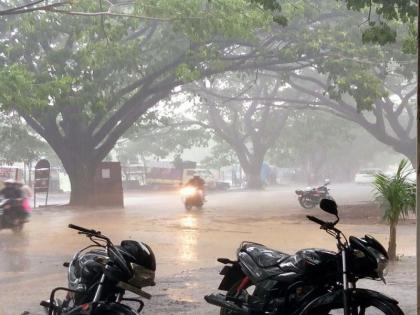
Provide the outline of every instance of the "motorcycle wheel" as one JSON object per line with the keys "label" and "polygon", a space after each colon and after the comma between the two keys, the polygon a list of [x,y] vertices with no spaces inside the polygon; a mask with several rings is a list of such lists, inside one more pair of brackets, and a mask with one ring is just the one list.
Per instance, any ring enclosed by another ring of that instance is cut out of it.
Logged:
{"label": "motorcycle wheel", "polygon": [[21,233],[23,229],[24,224],[22,223],[18,223],[20,224],[15,225],[12,227],[12,231],[15,233]]}
{"label": "motorcycle wheel", "polygon": [[[351,315],[404,315],[403,311],[397,305],[387,301],[376,299],[370,299],[368,300],[364,300],[359,303],[356,300],[355,303],[356,304],[350,312]],[[310,311],[307,315],[339,315],[343,314],[343,307],[339,308],[336,306],[332,307],[324,306],[325,307],[315,309]]]}
{"label": "motorcycle wheel", "polygon": [[313,201],[307,198],[304,197],[299,199],[299,202],[302,207],[306,209],[311,209],[315,207],[316,205]]}
{"label": "motorcycle wheel", "polygon": [[[237,289],[241,282],[242,281],[239,281],[233,285],[232,286],[228,291],[226,295],[227,296],[236,296]],[[223,307],[221,307],[220,311],[220,315],[241,315],[241,314],[230,310]],[[247,291],[249,295],[253,295],[253,285],[250,285],[243,289]]]}

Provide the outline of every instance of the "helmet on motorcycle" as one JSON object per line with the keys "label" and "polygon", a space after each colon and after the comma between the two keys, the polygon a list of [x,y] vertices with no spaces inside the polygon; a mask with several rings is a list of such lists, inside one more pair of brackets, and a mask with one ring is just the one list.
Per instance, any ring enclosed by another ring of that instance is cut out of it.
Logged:
{"label": "helmet on motorcycle", "polygon": [[121,248],[133,257],[126,259],[136,264],[153,271],[157,270],[156,269],[156,261],[155,256],[152,250],[148,245],[144,243],[131,240],[125,240],[121,242]]}

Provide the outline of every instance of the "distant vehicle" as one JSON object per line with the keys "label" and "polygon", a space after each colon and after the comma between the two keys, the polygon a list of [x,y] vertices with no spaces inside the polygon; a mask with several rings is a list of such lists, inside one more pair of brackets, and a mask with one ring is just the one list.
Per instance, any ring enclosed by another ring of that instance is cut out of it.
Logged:
{"label": "distant vehicle", "polygon": [[204,179],[206,183],[206,188],[210,190],[226,190],[230,188],[230,184],[228,183],[216,180],[214,176],[211,171],[207,169],[193,168],[180,169],[163,167],[153,167],[146,175],[146,184],[152,186],[176,186],[183,185],[189,181],[192,177],[197,175]]}
{"label": "distant vehicle", "polygon": [[330,179],[326,179],[323,185],[316,187],[309,187],[304,190],[296,190],[295,192],[298,196],[298,200],[300,205],[304,208],[306,209],[310,209],[315,207],[319,204],[322,199],[333,199],[329,193],[329,188],[327,187],[330,183]]}
{"label": "distant vehicle", "polygon": [[230,184],[227,182],[220,181],[216,181],[215,184],[215,189],[218,190],[228,190],[230,188]]}
{"label": "distant vehicle", "polygon": [[169,167],[152,167],[146,174],[146,185],[153,187],[157,187],[172,186],[174,187],[182,184],[183,175],[183,171],[181,169],[177,169],[173,167],[167,168]]}
{"label": "distant vehicle", "polygon": [[0,230],[5,229],[11,229],[13,232],[18,233],[22,231],[24,224],[28,221],[19,213],[23,213],[22,204],[22,199],[5,199],[0,202]]}
{"label": "distant vehicle", "polygon": [[380,170],[382,169],[371,168],[373,169],[362,169],[357,173],[356,173],[354,181],[356,182],[354,183],[364,184],[373,183],[375,179],[375,175],[383,171]]}

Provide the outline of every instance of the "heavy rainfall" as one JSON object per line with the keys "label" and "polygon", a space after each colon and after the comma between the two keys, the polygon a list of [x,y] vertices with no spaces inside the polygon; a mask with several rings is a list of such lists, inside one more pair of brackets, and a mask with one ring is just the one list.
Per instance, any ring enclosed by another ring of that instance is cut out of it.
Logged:
{"label": "heavy rainfall", "polygon": [[417,314],[416,276],[416,227],[415,204],[416,183],[417,47],[417,1],[411,0],[188,0],[98,0],[60,1],[0,0],[0,315],[166,314],[377,315]]}

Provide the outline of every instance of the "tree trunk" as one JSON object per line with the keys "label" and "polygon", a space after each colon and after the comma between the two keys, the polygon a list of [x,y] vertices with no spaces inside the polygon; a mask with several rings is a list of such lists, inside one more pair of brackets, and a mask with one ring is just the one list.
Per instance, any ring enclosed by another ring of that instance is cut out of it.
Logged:
{"label": "tree trunk", "polygon": [[[95,204],[94,187],[94,178],[99,162],[92,158],[94,152],[89,150],[86,148],[78,148],[77,150],[71,151],[66,148],[61,151],[55,150],[61,161],[69,177],[71,187],[70,202],[69,200],[70,205],[79,206],[86,206],[99,205]],[[82,155],[78,152],[84,153]]]}
{"label": "tree trunk", "polygon": [[248,189],[262,189],[263,185],[261,178],[261,175],[259,171],[257,172],[253,171],[251,172],[247,172],[245,171],[246,174],[247,186]]}
{"label": "tree trunk", "polygon": [[389,239],[388,254],[391,261],[397,260],[395,259],[397,258],[396,251],[396,231],[397,223],[392,221],[390,223],[390,234]]}
{"label": "tree trunk", "polygon": [[79,169],[76,168],[66,169],[69,177],[71,186],[70,205],[81,206],[91,206],[95,205],[94,194],[94,180],[96,165],[94,167],[93,165],[89,167],[82,167]]}
{"label": "tree trunk", "polygon": [[246,187],[249,189],[262,189],[263,187],[263,182],[261,177],[262,161],[256,159],[252,161],[250,162],[252,163],[248,163],[245,165],[241,165],[243,170],[244,170],[246,177]]}
{"label": "tree trunk", "polygon": [[413,168],[415,169],[417,165],[417,155],[416,144],[414,140],[412,142],[404,143],[399,143],[398,146],[393,146],[393,149],[398,152],[404,155],[405,155],[405,157],[409,159],[412,164]]}

